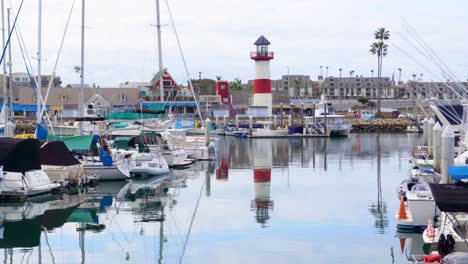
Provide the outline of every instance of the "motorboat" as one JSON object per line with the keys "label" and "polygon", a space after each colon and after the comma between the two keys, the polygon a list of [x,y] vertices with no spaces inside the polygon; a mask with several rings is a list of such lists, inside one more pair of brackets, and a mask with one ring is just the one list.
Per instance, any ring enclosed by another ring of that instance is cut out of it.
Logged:
{"label": "motorboat", "polygon": [[112,144],[112,147],[126,155],[129,154],[131,155],[130,162],[130,172],[135,175],[145,174],[150,175],[154,175],[169,174],[169,167],[165,159],[159,151],[151,153],[148,147],[144,143],[142,139],[138,136],[136,137],[119,137],[115,138]]}
{"label": "motorboat", "polygon": [[406,192],[406,206],[404,206],[405,216],[401,215],[402,208],[400,208],[400,211],[395,214],[395,219],[397,223],[397,228],[400,230],[422,230],[427,227],[428,220],[432,220],[436,216],[440,214],[440,212],[437,208],[435,204],[434,199],[430,190],[427,185],[421,184],[417,184],[412,187],[411,191]]}
{"label": "motorboat", "polygon": [[2,166],[0,170],[0,197],[7,199],[22,199],[26,197],[47,193],[61,185],[51,182],[47,174],[41,169],[40,154],[40,144],[38,140],[34,139],[22,139],[0,138],[0,166]]}
{"label": "motorboat", "polygon": [[436,183],[440,181],[440,175],[436,173],[431,169],[414,167],[410,172],[410,174],[408,178],[402,181],[397,190],[397,194],[399,201],[402,196],[406,202],[406,193],[410,191],[416,185],[423,185],[425,190],[429,190],[429,183]]}

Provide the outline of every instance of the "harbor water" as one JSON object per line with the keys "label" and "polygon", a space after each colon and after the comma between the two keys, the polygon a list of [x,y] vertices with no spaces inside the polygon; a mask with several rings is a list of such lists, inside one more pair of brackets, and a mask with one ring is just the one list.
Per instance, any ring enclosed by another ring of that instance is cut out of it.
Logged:
{"label": "harbor water", "polygon": [[408,159],[410,151],[420,140],[417,134],[354,134],[344,138],[245,139],[221,136],[218,141],[218,162],[198,162],[183,170],[172,170],[169,175],[152,178],[140,178],[127,182],[100,182],[98,186],[73,194],[58,196],[38,197],[24,203],[0,205],[0,260],[4,263],[280,263],[411,263],[409,253],[422,253],[425,249],[420,234],[398,234],[394,217],[399,205],[396,189],[401,181],[406,178],[411,167]]}

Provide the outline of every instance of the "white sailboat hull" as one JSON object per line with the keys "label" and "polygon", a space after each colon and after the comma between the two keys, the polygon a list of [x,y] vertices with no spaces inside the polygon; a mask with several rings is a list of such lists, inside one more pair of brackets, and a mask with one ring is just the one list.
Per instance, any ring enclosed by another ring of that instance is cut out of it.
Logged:
{"label": "white sailboat hull", "polygon": [[85,181],[83,165],[78,164],[77,165],[65,166],[41,165],[42,169],[49,177],[50,181],[57,183],[70,182],[74,182],[79,184]]}

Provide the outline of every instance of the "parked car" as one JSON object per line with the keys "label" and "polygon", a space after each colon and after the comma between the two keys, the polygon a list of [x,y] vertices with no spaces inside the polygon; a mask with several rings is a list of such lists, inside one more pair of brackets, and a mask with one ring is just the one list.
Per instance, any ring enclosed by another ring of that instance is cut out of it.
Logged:
{"label": "parked car", "polygon": [[414,118],[412,114],[408,113],[403,113],[397,116],[399,117],[397,118],[402,119],[409,119],[413,120]]}

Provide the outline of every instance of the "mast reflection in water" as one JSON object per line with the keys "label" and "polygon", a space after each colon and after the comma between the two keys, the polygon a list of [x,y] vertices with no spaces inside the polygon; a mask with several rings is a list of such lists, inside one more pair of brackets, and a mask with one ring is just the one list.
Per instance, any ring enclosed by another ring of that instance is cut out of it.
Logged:
{"label": "mast reflection in water", "polygon": [[0,258],[6,263],[230,263],[359,263],[392,262],[392,258],[406,261],[399,250],[389,252],[389,248],[399,248],[399,240],[394,237],[394,220],[391,216],[398,208],[394,190],[408,172],[410,164],[401,160],[409,151],[410,146],[418,140],[414,135],[363,135],[335,139],[242,139],[227,137],[219,137],[218,159],[215,163],[198,162],[184,170],[172,170],[169,176],[138,178],[128,182],[101,182],[98,186],[76,194],[29,201],[24,204],[0,205],[0,249]]}

